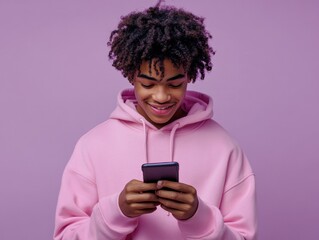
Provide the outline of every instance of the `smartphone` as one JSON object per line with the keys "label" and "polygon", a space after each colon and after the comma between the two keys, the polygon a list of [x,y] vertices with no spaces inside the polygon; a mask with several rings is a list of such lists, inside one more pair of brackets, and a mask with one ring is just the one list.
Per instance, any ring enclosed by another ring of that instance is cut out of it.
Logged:
{"label": "smartphone", "polygon": [[152,183],[156,182],[160,180],[166,180],[178,182],[179,180],[179,166],[178,162],[157,162],[155,163],[146,163],[142,165],[143,177],[145,183]]}

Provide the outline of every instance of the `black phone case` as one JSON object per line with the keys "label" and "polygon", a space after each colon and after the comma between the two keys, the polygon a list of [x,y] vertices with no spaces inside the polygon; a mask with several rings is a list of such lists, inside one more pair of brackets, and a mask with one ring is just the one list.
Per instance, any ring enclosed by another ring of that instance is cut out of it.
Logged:
{"label": "black phone case", "polygon": [[179,180],[179,166],[178,162],[159,162],[155,163],[146,163],[142,165],[143,176],[145,184],[146,183],[152,183],[156,182],[160,180],[166,180],[178,182]]}

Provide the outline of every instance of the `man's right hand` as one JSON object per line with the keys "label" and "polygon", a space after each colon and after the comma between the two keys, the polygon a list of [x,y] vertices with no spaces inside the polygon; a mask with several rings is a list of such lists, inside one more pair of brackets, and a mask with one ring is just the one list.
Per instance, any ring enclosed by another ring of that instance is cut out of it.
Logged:
{"label": "man's right hand", "polygon": [[157,183],[146,183],[136,180],[132,180],[127,183],[122,191],[119,196],[119,206],[123,214],[129,217],[137,217],[146,214],[154,212],[159,204],[158,197],[154,194],[157,189]]}

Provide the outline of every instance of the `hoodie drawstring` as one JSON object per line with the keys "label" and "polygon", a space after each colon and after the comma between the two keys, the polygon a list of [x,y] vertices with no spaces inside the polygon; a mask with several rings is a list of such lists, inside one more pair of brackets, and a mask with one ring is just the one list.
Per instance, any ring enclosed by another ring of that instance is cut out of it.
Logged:
{"label": "hoodie drawstring", "polygon": [[140,121],[141,121],[143,125],[144,135],[144,142],[145,154],[145,158],[144,162],[148,163],[148,153],[147,138],[148,135],[147,132],[146,124],[143,118],[141,118]]}
{"label": "hoodie drawstring", "polygon": [[174,158],[174,144],[175,140],[174,142],[175,138],[174,140],[175,134],[177,129],[179,128],[180,124],[178,121],[174,126],[172,130],[171,129],[170,138],[170,152],[171,162],[173,162]]}
{"label": "hoodie drawstring", "polygon": [[[170,154],[170,161],[173,162],[174,160],[174,146],[176,130],[180,127],[180,123],[178,121],[173,127],[170,133],[170,142],[169,146]],[[148,144],[147,137],[148,139],[147,127],[145,122],[143,118],[140,118],[140,120],[143,126],[144,136],[144,140],[145,156],[145,160],[144,162],[148,163]]]}

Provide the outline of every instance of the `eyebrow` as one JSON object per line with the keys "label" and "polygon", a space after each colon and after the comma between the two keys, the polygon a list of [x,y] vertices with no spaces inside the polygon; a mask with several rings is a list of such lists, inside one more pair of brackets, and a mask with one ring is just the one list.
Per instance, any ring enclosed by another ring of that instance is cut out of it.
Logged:
{"label": "eyebrow", "polygon": [[[186,77],[185,76],[185,74],[177,74],[177,75],[167,79],[167,81],[171,81],[176,80],[182,78]],[[154,81],[159,81],[159,80],[153,77],[149,76],[145,74],[139,74],[138,77],[143,78]]]}

